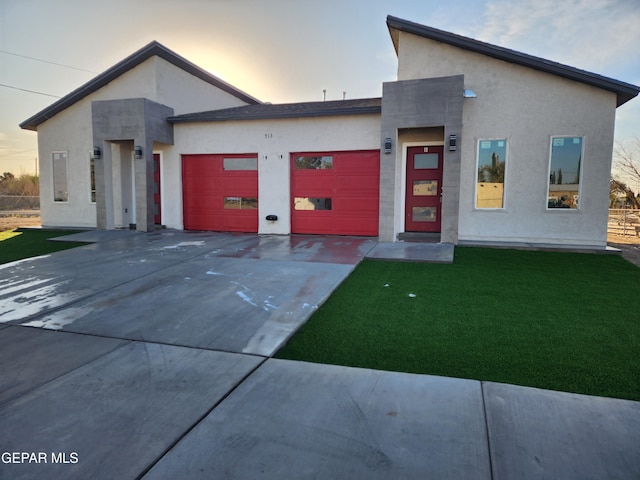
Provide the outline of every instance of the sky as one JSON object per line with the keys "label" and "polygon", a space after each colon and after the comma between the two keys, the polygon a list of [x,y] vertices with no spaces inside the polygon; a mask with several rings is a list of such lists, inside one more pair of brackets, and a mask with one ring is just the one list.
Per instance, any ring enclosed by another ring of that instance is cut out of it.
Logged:
{"label": "sky", "polygon": [[[382,82],[397,80],[397,60],[386,24],[387,14],[554,61],[640,86],[640,0],[401,0],[0,0],[0,172],[35,173],[37,152],[37,133],[20,129],[17,125],[155,39],[180,55],[262,101],[280,103],[322,100],[326,88],[326,99],[361,98],[382,96]],[[640,97],[617,109],[615,140],[626,141],[640,136]]]}

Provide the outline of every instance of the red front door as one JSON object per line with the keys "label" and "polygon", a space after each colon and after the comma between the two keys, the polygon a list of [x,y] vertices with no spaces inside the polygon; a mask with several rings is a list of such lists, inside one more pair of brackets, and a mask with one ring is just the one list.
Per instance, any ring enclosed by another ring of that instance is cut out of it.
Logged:
{"label": "red front door", "polygon": [[441,232],[441,206],[443,159],[443,146],[430,146],[428,147],[407,147],[407,156],[405,224],[405,232]]}
{"label": "red front door", "polygon": [[153,161],[154,169],[153,173],[154,183],[154,224],[161,225],[161,192],[160,169],[160,154],[153,154]]}

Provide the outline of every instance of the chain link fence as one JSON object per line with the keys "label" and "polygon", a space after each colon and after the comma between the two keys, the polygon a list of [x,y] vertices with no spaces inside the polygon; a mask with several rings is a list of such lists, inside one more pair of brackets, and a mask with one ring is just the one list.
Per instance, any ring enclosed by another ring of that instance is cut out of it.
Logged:
{"label": "chain link fence", "polygon": [[634,209],[609,209],[608,224],[608,234],[623,235],[640,236],[640,210]]}
{"label": "chain link fence", "polygon": [[0,195],[0,215],[24,214],[25,216],[30,215],[39,215],[40,204],[40,200],[38,196],[12,195]]}

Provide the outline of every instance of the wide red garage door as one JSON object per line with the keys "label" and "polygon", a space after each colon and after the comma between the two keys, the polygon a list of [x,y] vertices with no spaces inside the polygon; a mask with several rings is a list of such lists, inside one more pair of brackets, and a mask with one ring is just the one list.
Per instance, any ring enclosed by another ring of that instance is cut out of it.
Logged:
{"label": "wide red garage door", "polygon": [[378,150],[371,151],[321,152],[295,153],[291,155],[292,211],[292,233],[378,236],[379,169],[380,155]]}
{"label": "wide red garage door", "polygon": [[256,154],[232,155],[215,155],[182,155],[183,194],[183,207],[184,229],[191,230],[231,231],[242,232],[258,232],[258,160]]}

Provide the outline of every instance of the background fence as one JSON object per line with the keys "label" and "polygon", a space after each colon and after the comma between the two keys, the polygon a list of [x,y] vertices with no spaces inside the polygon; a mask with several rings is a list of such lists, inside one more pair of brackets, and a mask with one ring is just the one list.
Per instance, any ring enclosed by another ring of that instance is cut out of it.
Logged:
{"label": "background fence", "polygon": [[40,205],[40,200],[38,196],[0,195],[0,212],[17,211],[37,211],[33,213],[39,213]]}
{"label": "background fence", "polygon": [[640,210],[626,209],[610,209],[608,219],[608,233],[620,235],[630,235],[635,236],[639,234],[640,230]]}

